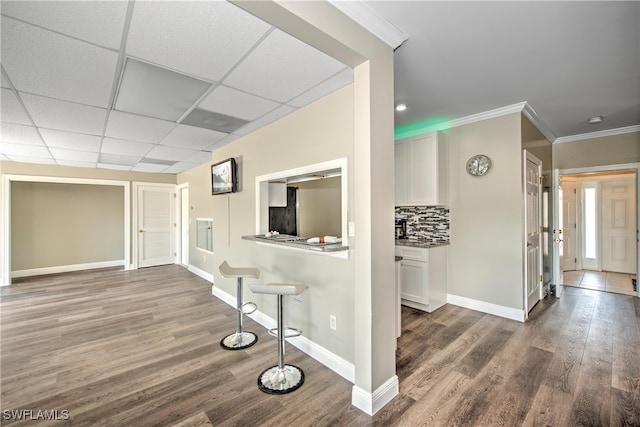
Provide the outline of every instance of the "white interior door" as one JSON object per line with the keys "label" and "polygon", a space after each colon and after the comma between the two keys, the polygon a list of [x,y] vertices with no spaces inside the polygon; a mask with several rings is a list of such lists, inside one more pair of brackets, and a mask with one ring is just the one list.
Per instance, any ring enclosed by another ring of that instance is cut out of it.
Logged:
{"label": "white interior door", "polygon": [[189,197],[189,186],[179,188],[180,194],[180,263],[185,266],[189,266],[189,238],[190,220]]}
{"label": "white interior door", "polygon": [[562,207],[563,193],[560,178],[560,172],[557,168],[552,171],[552,216],[552,226],[553,228],[551,254],[552,272],[552,279],[550,293],[556,297],[560,297],[563,289],[563,277],[561,257],[563,249],[561,235],[560,233],[562,224]]}
{"label": "white interior door", "polygon": [[562,267],[563,271],[571,271],[577,269],[577,248],[578,250],[577,239],[577,184],[576,179],[562,178],[562,224],[560,228],[562,231],[561,235],[562,243]]}
{"label": "white interior door", "polygon": [[526,239],[525,258],[525,276],[527,312],[530,311],[537,302],[542,299],[543,283],[542,269],[541,220],[542,216],[541,193],[541,161],[529,153],[525,151],[525,161],[524,182],[526,191],[525,200],[525,235]]}
{"label": "white interior door", "polygon": [[138,267],[146,267],[158,265],[171,264],[175,262],[175,251],[174,246],[176,225],[175,220],[175,188],[171,186],[138,185],[137,190],[137,216],[138,236],[137,243]]}
{"label": "white interior door", "polygon": [[609,271],[636,274],[636,203],[635,176],[634,178],[605,181],[601,182],[601,198],[602,202],[601,225],[601,246],[602,270]]}

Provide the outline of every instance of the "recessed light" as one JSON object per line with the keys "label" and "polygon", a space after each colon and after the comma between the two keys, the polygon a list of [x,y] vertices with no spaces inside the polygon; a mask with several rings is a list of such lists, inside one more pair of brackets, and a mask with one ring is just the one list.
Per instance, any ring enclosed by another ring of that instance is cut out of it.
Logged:
{"label": "recessed light", "polygon": [[593,116],[595,117],[591,117],[588,121],[589,124],[598,124],[602,122],[603,121],[603,117],[601,116]]}
{"label": "recessed light", "polygon": [[406,104],[398,104],[397,106],[396,104],[395,110],[401,112],[401,111],[405,111],[407,108]]}

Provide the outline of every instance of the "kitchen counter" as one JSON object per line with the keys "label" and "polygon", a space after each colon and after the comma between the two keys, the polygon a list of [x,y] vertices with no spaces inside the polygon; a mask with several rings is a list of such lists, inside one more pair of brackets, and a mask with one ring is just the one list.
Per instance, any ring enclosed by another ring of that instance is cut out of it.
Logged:
{"label": "kitchen counter", "polygon": [[425,249],[442,246],[449,245],[449,243],[437,242],[430,241],[426,240],[406,239],[395,239],[395,246],[400,246],[420,248],[425,248]]}
{"label": "kitchen counter", "polygon": [[348,251],[349,247],[347,246],[343,246],[342,243],[328,244],[312,244],[306,243],[306,239],[302,238],[294,238],[288,239],[283,237],[281,238],[266,237],[262,235],[249,235],[241,237],[244,240],[253,241],[258,243],[262,243],[300,249],[316,252],[327,253],[335,253],[344,251]]}

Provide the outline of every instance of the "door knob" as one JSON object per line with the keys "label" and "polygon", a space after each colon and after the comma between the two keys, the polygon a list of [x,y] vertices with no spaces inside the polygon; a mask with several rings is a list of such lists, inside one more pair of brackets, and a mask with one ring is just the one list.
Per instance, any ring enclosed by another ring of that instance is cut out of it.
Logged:
{"label": "door knob", "polygon": [[555,240],[554,238],[554,242],[559,243],[563,242],[563,240],[561,239],[556,238]]}
{"label": "door knob", "polygon": [[139,231],[140,233],[144,233],[146,231],[144,229],[140,229]]}

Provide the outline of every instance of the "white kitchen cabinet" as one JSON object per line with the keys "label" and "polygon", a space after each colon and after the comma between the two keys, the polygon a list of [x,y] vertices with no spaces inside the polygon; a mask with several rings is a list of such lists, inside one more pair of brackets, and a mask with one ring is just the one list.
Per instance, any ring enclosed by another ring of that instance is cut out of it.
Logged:
{"label": "white kitchen cabinet", "polygon": [[439,246],[427,249],[403,246],[397,245],[395,254],[404,258],[400,261],[401,291],[401,304],[425,311],[431,312],[446,304],[447,294],[447,246]]}
{"label": "white kitchen cabinet", "polygon": [[432,132],[421,135],[396,141],[394,148],[395,159],[394,163],[395,169],[395,206],[440,205],[448,204],[447,153],[446,136],[439,132]]}

